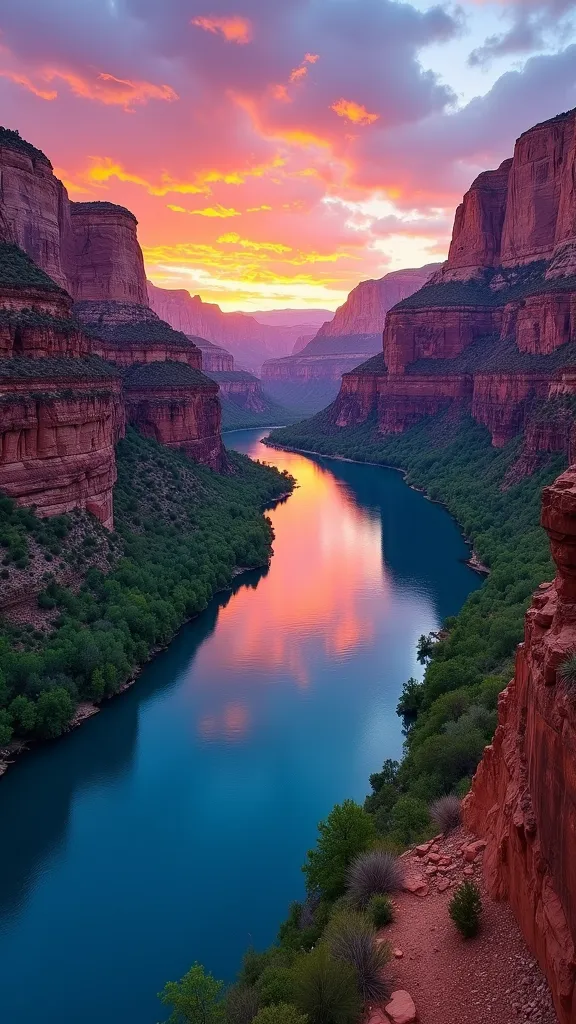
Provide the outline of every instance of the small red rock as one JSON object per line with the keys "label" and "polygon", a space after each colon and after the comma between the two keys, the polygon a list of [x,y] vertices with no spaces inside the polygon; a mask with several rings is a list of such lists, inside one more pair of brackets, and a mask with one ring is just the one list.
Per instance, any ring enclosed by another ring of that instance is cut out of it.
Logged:
{"label": "small red rock", "polygon": [[429,843],[421,844],[415,848],[415,852],[419,857],[423,857],[427,855],[431,848],[432,844],[430,841]]}
{"label": "small red rock", "polygon": [[412,1024],[416,1019],[416,1008],[413,999],[406,990],[398,990],[393,992],[389,1003],[386,1004],[385,1011],[389,1018],[392,1024]]}
{"label": "small red rock", "polygon": [[393,954],[395,958],[399,959],[403,958],[404,955],[402,950],[398,948],[393,949]]}
{"label": "small red rock", "polygon": [[444,892],[449,888],[451,883],[448,879],[441,879],[438,884],[438,891],[442,893],[443,892]]}
{"label": "small red rock", "polygon": [[427,863],[438,864],[441,860],[441,858],[437,853],[431,852],[426,859]]}
{"label": "small red rock", "polygon": [[424,897],[428,895],[429,889],[428,885],[422,876],[412,875],[408,875],[404,880],[402,887],[404,891],[411,893],[420,897]]}
{"label": "small red rock", "polygon": [[474,874],[474,868],[470,866],[468,866],[464,868],[463,873],[464,875],[469,876],[473,876]]}
{"label": "small red rock", "polygon": [[464,847],[464,853],[463,855],[466,862],[473,862],[476,858],[485,848],[487,844],[485,840],[479,840]]}

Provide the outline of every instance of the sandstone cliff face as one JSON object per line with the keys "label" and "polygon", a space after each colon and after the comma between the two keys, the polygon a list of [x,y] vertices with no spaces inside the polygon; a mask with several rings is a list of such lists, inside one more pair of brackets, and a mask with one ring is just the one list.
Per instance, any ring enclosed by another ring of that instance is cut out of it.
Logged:
{"label": "sandstone cliff face", "polygon": [[203,374],[180,363],[166,362],[135,366],[125,374],[124,384],[127,419],[145,436],[155,438],[159,443],[183,450],[186,454],[218,471],[225,471],[228,465],[221,435],[221,410],[218,395],[218,385]]}
{"label": "sandstone cliff face", "polygon": [[557,573],[554,583],[541,585],[526,616],[525,642],[519,648],[514,679],[499,701],[499,724],[492,745],[486,749],[464,809],[467,825],[489,840],[484,859],[485,876],[493,896],[510,900],[525,937],[546,972],[561,1024],[572,1024],[576,1016],[576,863],[573,846],[576,829],[576,713],[573,693],[557,671],[565,659],[574,652],[576,633],[576,473],[574,466],[543,492],[542,523],[549,535]]}
{"label": "sandstone cliff face", "polygon": [[261,413],[267,410],[267,404],[263,394],[260,380],[253,375],[242,371],[228,371],[226,372],[216,372],[212,374],[212,378],[218,384],[220,393],[241,408],[254,412]]}
{"label": "sandstone cliff face", "polygon": [[74,311],[91,336],[92,351],[103,358],[122,366],[128,366],[138,363],[161,362],[166,360],[184,362],[196,370],[202,367],[202,352],[193,340],[174,330],[151,310],[146,307],[134,304],[108,301],[75,302]]}
{"label": "sandstone cliff face", "polygon": [[43,153],[20,138],[16,133],[0,127],[0,208],[2,212],[0,223],[0,242],[13,242],[22,249],[61,287],[67,288],[66,263],[66,252],[70,236],[69,202],[65,188],[53,173],[51,163]]}
{"label": "sandstone cliff face", "polygon": [[202,368],[206,373],[217,372],[230,372],[234,370],[234,357],[225,349],[205,339],[194,336],[188,335],[188,340],[192,342],[201,351],[202,363]]}
{"label": "sandstone cliff face", "polygon": [[146,306],[148,302],[143,256],[137,237],[137,221],[133,214],[121,206],[103,202],[70,203],[71,214],[72,240],[69,275],[70,291],[75,301],[108,301]]}
{"label": "sandstone cliff face", "polygon": [[430,264],[424,267],[391,272],[380,279],[361,282],[349,295],[345,303],[336,310],[333,320],[323,325],[318,332],[317,337],[330,337],[379,334],[383,331],[386,314],[390,308],[407,296],[419,290],[438,267],[438,264]]}
{"label": "sandstone cliff face", "polygon": [[[113,371],[101,373],[89,360],[38,359],[31,366],[19,367],[17,360],[0,363],[0,489],[23,504],[36,506],[40,515],[55,515],[80,507],[92,511],[109,529],[113,526],[112,491],[116,478],[114,446],[124,430],[124,411],[121,395],[121,379]],[[70,376],[70,363],[74,363],[74,375]]]}
{"label": "sandstone cliff face", "polygon": [[[375,373],[378,379],[370,412],[376,412],[382,432],[399,431],[443,404],[448,393],[447,378],[451,377],[454,399],[490,430],[494,446],[502,446],[521,430],[531,430],[531,418],[539,402],[552,397],[551,386],[576,360],[573,349],[576,333],[576,110],[532,128],[517,140],[513,159],[477,178],[457,211],[448,261],[421,290],[393,307],[386,316],[382,360],[358,367],[358,374]],[[516,471],[538,463],[538,453],[565,441],[566,429],[564,422],[559,430],[535,425]],[[346,382],[331,414],[335,424],[346,425],[350,384]],[[576,376],[564,374],[563,392],[572,391]],[[425,362],[426,384],[422,382],[421,363]]]}
{"label": "sandstone cliff face", "polygon": [[267,361],[263,364],[261,373],[263,381],[287,381],[299,383],[304,383],[316,380],[340,380],[342,375],[350,371],[365,360],[367,354],[360,351],[356,354],[346,355],[319,355],[288,357]]}

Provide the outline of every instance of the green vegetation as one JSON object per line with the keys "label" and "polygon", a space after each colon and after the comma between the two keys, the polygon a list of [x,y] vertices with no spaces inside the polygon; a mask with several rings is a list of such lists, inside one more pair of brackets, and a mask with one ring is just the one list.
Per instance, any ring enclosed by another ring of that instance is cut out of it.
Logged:
{"label": "green vegetation", "polygon": [[58,382],[63,379],[78,380],[87,379],[91,380],[95,379],[108,380],[120,378],[121,373],[119,369],[95,356],[83,358],[33,358],[20,357],[0,360],[0,380],[48,380]]}
{"label": "green vegetation", "polygon": [[169,324],[150,315],[150,311],[142,306],[142,320],[117,324],[100,322],[98,317],[102,303],[80,302],[75,304],[75,310],[81,318],[87,325],[85,329],[87,333],[97,338],[101,338],[116,346],[145,346],[157,343],[167,345],[189,353],[192,349],[192,344],[182,332],[174,330]]}
{"label": "green vegetation", "polygon": [[348,871],[354,860],[374,843],[377,834],[373,818],[352,800],[346,800],[340,805],[335,806],[325,821],[319,823],[319,837],[315,848],[308,852],[306,863],[303,868],[306,878],[307,890],[312,893],[318,892],[324,899],[335,900],[345,892]]}
{"label": "green vegetation", "polygon": [[253,1024],[308,1024],[309,1017],[301,1014],[297,1008],[291,1005],[285,1003],[263,1008],[253,1019]]}
{"label": "green vegetation", "polygon": [[224,1008],[221,997],[223,985],[200,967],[196,962],[179,982],[168,982],[159,997],[163,1003],[172,1008],[172,1012],[166,1024],[224,1024]]}
{"label": "green vegetation", "polygon": [[485,269],[477,279],[465,281],[454,281],[426,285],[418,291],[404,299],[393,308],[397,310],[436,307],[444,308],[452,306],[479,306],[488,308],[503,305],[508,302],[534,295],[555,292],[572,292],[576,286],[576,277],[570,276],[546,279],[545,275],[548,265],[546,260],[532,262],[524,266],[489,268]]}
{"label": "green vegetation", "polygon": [[471,938],[477,935],[480,925],[480,919],[482,907],[480,892],[474,881],[466,880],[457,887],[449,905],[449,913],[456,926],[464,938]]}
{"label": "green vegetation", "polygon": [[367,910],[368,915],[374,926],[378,930],[383,928],[394,921],[394,910],[391,899],[385,895],[373,896],[368,905]]}
{"label": "green vegetation", "polygon": [[340,380],[321,379],[298,382],[275,380],[264,378],[262,382],[263,390],[266,397],[286,408],[299,417],[312,416],[332,403],[336,397],[340,384]]}
{"label": "green vegetation", "polygon": [[[21,289],[32,288],[58,293],[65,295],[64,291],[42,270],[34,263],[26,253],[17,246],[9,243],[0,243],[0,287]],[[2,145],[2,129],[0,129],[0,145]]]}
{"label": "green vegetation", "polygon": [[[54,738],[68,727],[79,700],[98,701],[118,691],[157,647],[166,644],[183,621],[203,611],[214,593],[229,585],[235,566],[252,567],[268,562],[273,529],[260,511],[293,485],[290,477],[231,452],[232,475],[220,476],[130,430],[118,447],[118,482],[115,492],[115,533],[107,534],[91,516],[75,515],[40,520],[31,509],[19,509],[7,498],[0,499],[0,543],[4,552],[2,573],[27,569],[31,557],[48,561],[38,600],[39,609],[47,615],[43,629],[0,621],[0,745],[15,737]],[[73,568],[83,581],[77,590],[59,583],[65,569]]]}
{"label": "green vegetation", "polygon": [[124,376],[125,387],[129,390],[135,390],[151,388],[197,388],[201,386],[209,388],[212,382],[208,377],[199,370],[191,367],[186,363],[166,361],[135,364],[127,369]]}
{"label": "green vegetation", "polygon": [[558,672],[566,690],[572,697],[576,695],[576,654],[571,654],[560,666]]}

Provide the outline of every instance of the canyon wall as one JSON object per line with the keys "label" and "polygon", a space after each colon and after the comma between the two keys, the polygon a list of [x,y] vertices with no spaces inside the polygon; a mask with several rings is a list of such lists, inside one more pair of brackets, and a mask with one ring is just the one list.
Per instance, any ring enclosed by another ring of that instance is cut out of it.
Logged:
{"label": "canyon wall", "polygon": [[[354,368],[343,380],[341,392],[329,414],[335,425],[344,427],[375,414],[382,433],[402,431],[419,419],[455,402],[489,430],[495,447],[504,446],[515,434],[525,431],[524,447],[517,471],[537,465],[539,451],[565,450],[571,436],[566,420],[575,416],[565,406],[558,429],[542,424],[542,406],[554,399],[562,380],[563,394],[572,392],[576,377],[568,372],[576,362],[576,111],[570,111],[528,130],[517,140],[513,158],[478,176],[457,209],[448,260],[420,290],[401,301],[387,313],[381,357]],[[367,392],[366,373],[376,375],[372,403],[351,404],[350,394]]]}
{"label": "canyon wall", "polygon": [[[220,432],[221,418],[217,384],[201,373],[202,351],[194,342],[162,320],[149,308],[143,259],[134,216],[124,208],[106,202],[70,203],[47,158],[13,131],[0,130],[0,489],[23,504],[34,504],[42,515],[51,515],[80,507],[94,513],[108,528],[113,526],[112,491],[116,478],[114,447],[129,421],[148,435],[220,471],[228,468]],[[227,364],[227,354],[218,352],[218,365]]]}
{"label": "canyon wall", "polygon": [[397,302],[416,291],[428,280],[439,264],[431,264],[424,267],[393,272],[380,279],[362,282],[351,292],[346,301],[336,312],[333,320],[325,323],[313,338],[287,358],[268,360],[262,366],[262,380],[301,382],[320,379],[333,380],[348,372],[381,349],[381,336],[387,311]]}
{"label": "canyon wall", "polygon": [[542,523],[549,536],[557,573],[554,583],[541,585],[526,616],[525,641],[518,649],[514,679],[499,699],[499,721],[493,742],[486,750],[465,803],[465,824],[488,840],[484,860],[485,876],[492,896],[510,901],[527,942],[547,975],[560,1024],[572,1024],[576,1017],[576,860],[573,855],[576,826],[576,709],[574,684],[562,678],[561,665],[574,654],[576,631],[576,468],[572,467],[543,492]]}

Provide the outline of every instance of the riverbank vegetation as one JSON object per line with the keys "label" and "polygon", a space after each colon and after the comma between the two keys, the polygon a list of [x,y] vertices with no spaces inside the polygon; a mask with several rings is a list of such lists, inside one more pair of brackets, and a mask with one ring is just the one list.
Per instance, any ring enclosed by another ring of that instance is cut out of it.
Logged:
{"label": "riverbank vegetation", "polygon": [[271,525],[263,510],[294,486],[291,477],[238,454],[229,452],[231,474],[221,476],[130,430],[117,449],[118,480],[114,495],[115,530],[111,535],[91,516],[81,513],[40,520],[32,510],[18,508],[8,497],[0,498],[0,554],[3,587],[28,589],[35,614],[0,619],[0,747],[14,738],[55,738],[69,727],[79,702],[97,702],[118,692],[153,651],[167,643],[181,624],[204,610],[212,596],[230,583],[234,569],[261,566],[269,560],[273,535]]}

